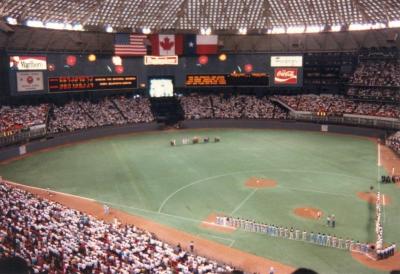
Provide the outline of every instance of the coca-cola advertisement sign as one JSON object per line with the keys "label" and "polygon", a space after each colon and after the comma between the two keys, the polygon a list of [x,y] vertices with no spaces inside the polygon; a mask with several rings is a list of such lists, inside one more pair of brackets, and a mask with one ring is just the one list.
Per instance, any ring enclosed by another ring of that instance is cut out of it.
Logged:
{"label": "coca-cola advertisement sign", "polygon": [[277,85],[296,85],[298,82],[298,69],[296,68],[276,68],[274,74],[274,83]]}

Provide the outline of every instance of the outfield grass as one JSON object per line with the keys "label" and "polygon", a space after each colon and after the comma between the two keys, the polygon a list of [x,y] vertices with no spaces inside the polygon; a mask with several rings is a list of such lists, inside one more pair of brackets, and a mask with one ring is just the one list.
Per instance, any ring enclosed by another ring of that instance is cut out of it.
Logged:
{"label": "outfield grass", "polygon": [[[213,212],[221,212],[278,225],[293,226],[310,231],[328,233],[363,241],[374,242],[374,208],[356,197],[358,191],[368,191],[371,185],[377,186],[377,158],[376,145],[371,141],[357,137],[295,131],[261,130],[196,130],[149,133],[96,140],[39,154],[4,165],[0,165],[0,174],[8,179],[31,185],[92,198],[124,210],[249,252],[295,266],[306,266],[323,273],[380,273],[364,267],[352,259],[348,252],[315,246],[310,244],[280,239],[239,231],[229,234],[220,233],[198,227],[199,223]],[[398,233],[400,226],[400,190],[392,185],[382,185],[382,191],[392,197],[392,203],[385,208],[385,241],[400,244]],[[337,222],[336,229],[326,227],[323,221],[306,220],[294,215],[292,211],[297,207],[316,207],[328,214],[335,214]],[[169,146],[169,140],[195,136],[221,136],[221,143]],[[244,187],[245,180],[254,176],[272,179],[278,182],[278,187],[254,190]]]}

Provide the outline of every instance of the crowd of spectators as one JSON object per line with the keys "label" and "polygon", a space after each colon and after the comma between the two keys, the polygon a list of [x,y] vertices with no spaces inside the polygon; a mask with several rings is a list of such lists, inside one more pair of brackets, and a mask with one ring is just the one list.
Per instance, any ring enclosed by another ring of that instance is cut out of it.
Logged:
{"label": "crowd of spectators", "polygon": [[19,257],[25,260],[34,273],[108,273],[112,274],[155,273],[215,273],[233,271],[231,267],[222,265],[190,252],[182,250],[181,246],[173,247],[159,240],[152,234],[131,225],[122,225],[116,221],[110,224],[54,202],[43,199],[0,181],[0,259],[12,257]]}
{"label": "crowd of spectators", "polygon": [[114,105],[109,98],[105,98],[97,102],[85,101],[80,101],[80,105],[86,114],[96,122],[97,126],[118,125],[124,124],[126,122],[120,111]]}
{"label": "crowd of spectators", "polygon": [[390,88],[392,89],[385,88],[381,89],[377,88],[372,88],[364,87],[360,88],[352,87],[348,89],[347,94],[350,98],[357,99],[372,101],[398,102],[400,103],[400,89],[396,89]]}
{"label": "crowd of spectators", "polygon": [[16,107],[4,106],[0,106],[0,133],[8,131],[17,131],[23,129],[27,129],[33,126],[41,124],[45,124],[47,115],[48,108],[48,104],[43,104],[35,106],[24,105]]}
{"label": "crowd of spectators", "polygon": [[211,100],[209,96],[202,96],[197,94],[193,94],[189,96],[183,96],[180,98],[180,102],[183,110],[185,114],[185,119],[208,119],[213,117],[213,109],[211,104]]}
{"label": "crowd of spectators", "polygon": [[94,127],[96,126],[96,123],[91,119],[86,114],[77,101],[72,101],[62,106],[54,106],[53,110],[53,114],[50,120],[49,124],[49,128],[51,132],[57,132],[72,131]]}
{"label": "crowd of spectators", "polygon": [[385,143],[395,151],[400,154],[400,130],[389,137],[386,141],[388,143]]}
{"label": "crowd of spectators", "polygon": [[[109,125],[121,125],[131,123],[153,122],[154,118],[152,113],[149,99],[144,97],[131,97],[119,96],[117,97],[107,97],[97,101],[72,101],[60,106],[54,105],[49,117],[48,128],[52,133],[71,131]],[[284,119],[288,118],[288,110],[271,101],[269,97],[259,97],[247,95],[227,96],[193,94],[180,97],[180,102],[185,114],[185,119]],[[310,112],[316,114],[323,112],[330,116],[340,116],[344,114],[351,114],[395,118],[400,118],[400,105],[387,102],[370,101],[364,102],[347,96],[327,94],[318,95],[312,94],[305,95],[274,96],[293,110]],[[6,130],[26,128],[39,124],[45,124],[49,107],[46,103],[38,106],[22,106],[14,108],[4,106],[0,108],[0,133]],[[400,91],[386,89],[369,95],[384,96],[400,100]],[[367,90],[363,91],[357,90],[357,94],[368,94]],[[354,90],[350,89],[351,94],[355,95]]]}
{"label": "crowd of spectators", "polygon": [[72,101],[62,106],[55,106],[53,110],[53,114],[50,119],[49,128],[51,132],[57,132],[72,131],[100,126],[113,125],[120,125],[130,123],[149,122],[154,120],[150,107],[149,99],[140,97],[134,98],[127,98],[122,96],[120,97],[110,98],[106,97],[96,102],[86,101]]}
{"label": "crowd of spectators", "polygon": [[394,87],[400,87],[400,63],[396,59],[388,61],[389,60],[383,60],[379,61],[375,60],[368,60],[360,63],[355,71],[351,80],[351,84],[355,85],[368,86],[378,86],[385,87],[389,86]]}
{"label": "crowd of spectators", "polygon": [[287,112],[282,108],[274,104],[266,97],[259,98],[255,96],[246,96],[242,95],[238,96],[229,96],[227,97],[215,95],[205,96],[201,96],[196,94],[187,96],[181,97],[180,101],[184,111],[186,119],[206,119],[210,118],[225,119],[238,119],[242,118],[249,119],[283,119],[287,118]]}
{"label": "crowd of spectators", "polygon": [[128,123],[135,123],[150,122],[154,120],[153,115],[151,111],[149,99],[144,97],[128,98],[124,96],[120,96],[113,99],[114,102],[120,110],[126,119]]}
{"label": "crowd of spectators", "polygon": [[396,118],[400,118],[400,106],[395,104],[387,104],[375,102],[368,102],[370,103],[355,101],[341,95],[319,95],[309,94],[307,95],[279,96],[275,97],[291,108],[297,111],[302,111],[311,112],[316,114],[321,112],[325,113],[329,116],[339,116],[345,114],[352,114],[383,117]]}

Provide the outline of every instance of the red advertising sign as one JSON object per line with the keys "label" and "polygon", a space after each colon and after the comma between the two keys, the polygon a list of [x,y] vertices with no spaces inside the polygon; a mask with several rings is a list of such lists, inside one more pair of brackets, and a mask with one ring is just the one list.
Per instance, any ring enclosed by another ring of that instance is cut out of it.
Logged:
{"label": "red advertising sign", "polygon": [[10,69],[15,70],[47,70],[47,60],[46,56],[10,56]]}
{"label": "red advertising sign", "polygon": [[274,74],[274,83],[277,85],[296,85],[298,82],[298,69],[296,68],[276,68]]}

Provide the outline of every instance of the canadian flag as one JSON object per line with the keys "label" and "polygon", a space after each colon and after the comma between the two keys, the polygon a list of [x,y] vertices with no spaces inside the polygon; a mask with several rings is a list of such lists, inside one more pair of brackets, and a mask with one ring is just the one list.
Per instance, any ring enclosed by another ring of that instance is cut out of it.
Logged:
{"label": "canadian flag", "polygon": [[177,55],[181,55],[183,52],[183,37],[184,36],[180,35],[157,34],[153,35],[152,35],[150,39],[152,44],[152,54],[158,56]]}

